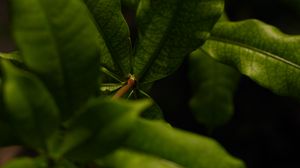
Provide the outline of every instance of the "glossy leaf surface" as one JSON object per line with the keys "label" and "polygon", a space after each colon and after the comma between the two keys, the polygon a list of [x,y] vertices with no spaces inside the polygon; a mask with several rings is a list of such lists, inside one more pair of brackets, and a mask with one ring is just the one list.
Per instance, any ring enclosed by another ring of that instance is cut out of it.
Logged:
{"label": "glossy leaf surface", "polygon": [[64,114],[65,119],[76,109],[86,101],[88,97],[95,95],[97,91],[98,79],[99,58],[98,51],[97,32],[96,28],[90,18],[84,3],[80,0],[25,0],[11,0],[12,18],[12,30],[17,45],[25,63],[30,69],[39,74],[57,101]]}
{"label": "glossy leaf surface", "polygon": [[189,77],[194,95],[190,102],[190,107],[196,118],[200,123],[205,124],[209,128],[213,128],[217,126],[221,125],[227,122],[231,117],[234,111],[234,107],[233,100],[234,92],[236,88],[239,81],[239,73],[234,69],[227,65],[222,64],[217,62],[208,55],[205,51],[200,48],[191,54],[190,58],[189,71]]}
{"label": "glossy leaf surface", "polygon": [[5,74],[5,80],[3,85],[4,95],[4,101],[6,105],[7,109],[7,114],[9,118],[11,124],[19,136],[23,141],[26,145],[39,149],[47,147],[47,139],[52,136],[53,132],[58,129],[60,119],[59,115],[59,111],[52,97],[46,88],[39,79],[32,74],[18,69],[11,64],[7,62],[3,62],[3,66]]}
{"label": "glossy leaf surface", "polygon": [[300,85],[300,36],[292,36],[284,34],[274,27],[257,20],[246,20],[248,21],[234,22],[221,22],[216,25],[209,40],[205,44],[203,48],[214,58],[222,62],[230,65],[238,69],[242,74],[246,75],[264,87],[268,88],[277,94],[295,97],[299,99]]}
{"label": "glossy leaf surface", "polygon": [[239,160],[234,158],[227,153],[217,142],[212,139],[198,135],[175,129],[166,124],[162,122],[156,121],[149,121],[141,119],[135,126],[129,137],[126,142],[127,147],[134,150],[139,151],[160,157],[174,162],[187,168],[197,168],[201,167],[210,168],[245,168],[244,164]]}
{"label": "glossy leaf surface", "polygon": [[165,77],[175,71],[181,64],[185,56],[203,44],[208,37],[211,29],[220,16],[223,10],[223,0],[174,0],[170,1],[164,0],[142,0],[139,4],[137,12],[137,16],[139,35],[136,50],[134,57],[133,72],[141,83],[145,82],[148,83]]}

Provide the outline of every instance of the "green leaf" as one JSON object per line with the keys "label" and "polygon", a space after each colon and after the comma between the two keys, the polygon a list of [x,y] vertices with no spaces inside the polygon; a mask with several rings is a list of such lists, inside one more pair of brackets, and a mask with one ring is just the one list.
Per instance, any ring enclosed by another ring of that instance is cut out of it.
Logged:
{"label": "green leaf", "polygon": [[63,159],[61,160],[60,160],[57,162],[55,167],[53,168],[77,168],[77,166],[71,162],[67,160]]}
{"label": "green leaf", "polygon": [[227,153],[219,144],[212,139],[198,135],[175,129],[166,124],[162,122],[156,121],[149,121],[141,119],[135,126],[126,142],[126,146],[130,149],[143,152],[163,158],[174,162],[185,167],[190,168],[245,168],[244,164],[239,160],[234,158]]}
{"label": "green leaf", "polygon": [[84,3],[80,0],[25,0],[11,0],[13,32],[17,46],[19,48],[24,61],[27,66],[41,77],[54,96],[59,106],[63,112],[63,117],[66,118],[81,105],[91,96],[96,94],[98,90],[99,62],[97,34],[97,30],[90,18],[89,14]]}
{"label": "green leaf", "polygon": [[191,54],[190,59],[189,76],[193,91],[194,95],[190,102],[190,107],[196,118],[200,123],[205,124],[208,128],[212,129],[227,122],[231,117],[234,111],[234,107],[233,100],[234,92],[238,84],[239,80],[239,73],[234,69],[226,65],[217,62],[213,59],[202,49],[199,49]]}
{"label": "green leaf", "polygon": [[234,22],[221,22],[216,25],[210,38],[204,45],[204,49],[214,58],[222,62],[230,65],[238,69],[243,74],[248,76],[262,86],[268,88],[278,95],[288,95],[293,97],[300,98],[299,91],[300,93],[300,56],[299,58],[300,50],[300,36],[292,36],[284,34],[276,28],[256,20],[246,20],[248,21]]}
{"label": "green leaf", "polygon": [[3,67],[5,74],[5,80],[3,85],[4,91],[4,101],[7,108],[9,119],[12,126],[20,137],[24,143],[31,147],[39,149],[42,148],[46,148],[46,143],[48,138],[58,129],[59,123],[59,111],[53,99],[50,94],[40,80],[33,75],[27,72],[18,69],[11,64],[7,62],[3,62]]}
{"label": "green leaf", "polygon": [[2,167],[0,168],[48,168],[46,160],[39,158],[34,158],[36,159],[30,158],[20,158],[10,161]]}
{"label": "green leaf", "polygon": [[1,53],[0,51],[0,60],[7,60],[18,63],[23,63],[23,61],[20,54],[17,52],[5,53]]}
{"label": "green leaf", "polygon": [[142,166],[144,168],[184,168],[182,167],[169,161],[159,158],[149,155],[148,155],[125,149],[120,149],[122,150],[117,150],[117,151],[110,155],[102,161],[97,164],[102,165],[112,168],[137,168]]}
{"label": "green leaf", "polygon": [[154,120],[164,120],[164,116],[162,111],[158,104],[152,99],[150,95],[149,95],[145,92],[141,90],[138,90],[137,93],[137,99],[148,99],[152,101],[154,103],[151,106],[142,113],[141,114],[142,117],[147,119]]}
{"label": "green leaf", "polygon": [[164,0],[144,0],[140,1],[137,13],[138,26],[139,30],[139,37],[134,58],[133,71],[140,83],[147,82],[151,82],[166,77],[176,70],[181,64],[185,56],[187,55],[202,45],[209,36],[210,31],[222,13],[224,4],[223,0],[174,0],[170,1]]}
{"label": "green leaf", "polygon": [[69,124],[69,129],[66,134],[62,146],[58,149],[57,156],[58,158],[64,154],[69,158],[82,161],[86,161],[102,157],[110,152],[114,150],[122,144],[128,132],[136,121],[136,119],[143,110],[150,105],[150,102],[145,100],[130,102],[122,100],[118,101],[113,100],[109,99],[95,99],[90,101],[84,111],[80,114],[72,121]]}
{"label": "green leaf", "polygon": [[101,61],[102,66],[103,66],[111,71],[116,74],[118,74],[121,79],[125,79],[130,72],[130,59],[132,54],[132,50],[129,32],[129,29],[125,20],[123,17],[121,10],[121,4],[120,0],[84,0],[86,3],[95,20],[97,27],[101,37],[100,39],[102,56]]}

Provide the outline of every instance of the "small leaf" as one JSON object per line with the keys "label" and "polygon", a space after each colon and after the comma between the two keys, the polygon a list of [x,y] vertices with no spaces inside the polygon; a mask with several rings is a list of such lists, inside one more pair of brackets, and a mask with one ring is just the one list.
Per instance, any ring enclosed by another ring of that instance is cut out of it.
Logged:
{"label": "small leaf", "polygon": [[182,166],[166,160],[142,153],[140,153],[133,151],[125,149],[120,149],[122,150],[117,150],[117,151],[110,155],[102,161],[98,162],[99,166],[104,165],[103,167],[118,168],[137,168],[142,166],[144,168],[183,168]]}
{"label": "small leaf", "polygon": [[109,99],[96,99],[90,101],[87,105],[86,109],[71,122],[69,127],[70,127],[65,136],[64,141],[58,152],[58,158],[64,154],[69,158],[82,161],[86,161],[101,157],[105,155],[114,150],[122,144],[128,132],[131,128],[135,122],[138,116],[145,108],[149,106],[149,101],[142,100],[134,102],[123,101],[116,101]]}
{"label": "small leaf", "polygon": [[130,67],[130,61],[132,53],[132,48],[130,38],[128,25],[123,17],[121,10],[121,4],[120,0],[84,0],[88,7],[94,19],[101,37],[100,39],[101,53],[102,57],[101,58],[101,64],[112,72],[119,75],[119,78],[124,79],[127,77],[131,70]]}
{"label": "small leaf", "polygon": [[193,89],[194,96],[190,102],[190,107],[196,118],[200,123],[205,124],[208,128],[212,129],[217,126],[221,125],[227,122],[231,117],[234,111],[234,107],[233,100],[234,92],[238,84],[239,80],[239,73],[234,69],[226,65],[217,62],[213,59],[202,49],[199,49],[191,54],[190,59],[189,77]]}
{"label": "small leaf", "polygon": [[292,36],[284,34],[276,28],[256,20],[246,20],[248,21],[234,22],[221,22],[216,25],[210,38],[204,45],[204,49],[214,58],[222,62],[230,65],[238,69],[243,74],[248,76],[262,86],[268,88],[277,94],[286,96],[289,95],[300,99],[299,91],[300,93],[300,56],[299,58],[300,50],[300,36]]}
{"label": "small leaf", "polygon": [[14,128],[17,133],[24,142],[31,147],[38,148],[45,148],[46,142],[49,137],[52,136],[53,132],[57,130],[59,125],[59,111],[55,103],[50,94],[40,80],[33,75],[27,72],[19,70],[8,62],[3,62],[3,68],[5,73],[4,90],[4,101],[7,108],[9,118],[11,124]]}
{"label": "small leaf", "polygon": [[156,121],[149,121],[140,119],[131,132],[129,137],[126,142],[126,147],[138,151],[166,159],[188,168],[245,168],[244,164],[240,160],[236,159],[231,156],[216,142],[212,139],[172,128],[168,125],[162,122]]}
{"label": "small leaf", "polygon": [[170,1],[164,0],[141,0],[138,7],[137,14],[139,33],[139,37],[133,63],[133,72],[141,84],[142,83],[148,83],[163,78],[172,73],[180,66],[185,56],[196,49],[203,44],[205,40],[209,37],[210,31],[222,13],[224,4],[223,0],[174,0]]}
{"label": "small leaf", "polygon": [[11,0],[12,16],[12,31],[17,45],[27,67],[40,75],[46,85],[54,96],[63,113],[63,117],[66,118],[70,115],[91,96],[96,94],[98,90],[99,65],[99,61],[97,36],[97,32],[96,28],[91,20],[84,3],[80,0]]}

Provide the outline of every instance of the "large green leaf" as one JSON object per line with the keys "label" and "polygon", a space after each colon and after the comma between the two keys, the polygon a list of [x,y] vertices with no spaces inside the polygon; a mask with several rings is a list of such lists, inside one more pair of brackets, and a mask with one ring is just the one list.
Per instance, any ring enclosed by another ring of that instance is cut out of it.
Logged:
{"label": "large green leaf", "polygon": [[205,43],[204,48],[212,57],[224,63],[234,66],[243,74],[248,76],[259,84],[270,89],[274,92],[281,95],[289,95],[300,99],[300,40],[300,36],[292,36],[284,34],[276,28],[256,20],[246,20],[248,21],[234,22],[221,22],[215,27],[209,40]]}
{"label": "large green leaf", "polygon": [[245,168],[244,164],[239,160],[234,158],[227,153],[219,144],[212,139],[190,133],[172,128],[168,125],[164,123],[157,121],[149,121],[141,119],[135,126],[129,137],[126,142],[126,146],[131,149],[158,156],[171,161],[188,168]]}
{"label": "large green leaf", "polygon": [[137,14],[139,37],[134,58],[133,71],[137,78],[141,82],[152,82],[167,76],[176,70],[181,64],[185,56],[203,44],[208,37],[211,29],[220,16],[223,10],[223,0],[154,0],[141,0],[139,4]]}
{"label": "large green leaf", "polygon": [[120,149],[113,153],[103,160],[98,162],[99,165],[104,167],[117,168],[137,168],[142,166],[144,168],[184,168],[182,167],[169,161],[149,155],[144,154],[129,150],[124,149]]}
{"label": "large green leaf", "polygon": [[8,162],[8,163],[1,167],[2,168],[48,168],[46,160],[39,158],[20,158],[13,160]]}
{"label": "large green leaf", "polygon": [[234,69],[226,65],[217,62],[208,55],[205,51],[200,48],[191,54],[190,59],[189,76],[193,91],[194,95],[190,102],[190,107],[196,118],[200,123],[204,124],[211,129],[224,123],[228,121],[231,117],[234,111],[234,107],[233,100],[234,92],[236,88],[239,81],[239,73]]}
{"label": "large green leaf", "polygon": [[99,158],[107,154],[121,145],[125,138],[128,132],[136,121],[136,119],[143,110],[149,105],[149,101],[142,100],[134,102],[130,102],[122,100],[117,101],[109,99],[96,99],[90,101],[84,111],[80,114],[72,121],[68,124],[70,128],[68,129],[61,147],[59,147],[56,157],[60,157],[64,154],[68,157],[77,160],[85,161],[94,159]]}
{"label": "large green leaf", "polygon": [[101,55],[102,55],[101,60],[101,64],[112,72],[118,74],[119,78],[124,79],[127,77],[130,72],[130,61],[132,53],[132,48],[130,40],[129,29],[125,20],[121,12],[121,4],[120,0],[84,0],[93,16],[99,32],[101,37],[100,39]]}
{"label": "large green leaf", "polygon": [[7,62],[3,62],[3,67],[5,75],[5,80],[3,85],[4,95],[4,101],[7,108],[7,114],[9,118],[11,124],[19,136],[28,146],[33,147],[38,149],[42,148],[46,148],[48,138],[52,136],[54,132],[58,129],[59,123],[59,111],[53,99],[50,94],[40,80],[33,75],[27,72],[18,69],[11,64]]}
{"label": "large green leaf", "polygon": [[12,18],[12,29],[16,43],[20,51],[26,65],[32,70],[40,75],[47,86],[51,91],[63,112],[65,118],[86,101],[88,97],[97,93],[98,79],[99,58],[98,51],[97,32],[96,28],[91,20],[84,3],[80,0],[11,0]]}

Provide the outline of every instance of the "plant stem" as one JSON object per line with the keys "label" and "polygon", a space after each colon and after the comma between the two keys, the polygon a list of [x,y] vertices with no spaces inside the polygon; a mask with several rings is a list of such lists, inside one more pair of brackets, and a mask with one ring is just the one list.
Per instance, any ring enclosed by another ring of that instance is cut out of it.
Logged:
{"label": "plant stem", "polygon": [[124,95],[131,89],[135,86],[136,82],[136,80],[134,76],[132,75],[130,75],[126,85],[125,85],[118,90],[112,98],[115,99],[117,99],[123,96]]}

